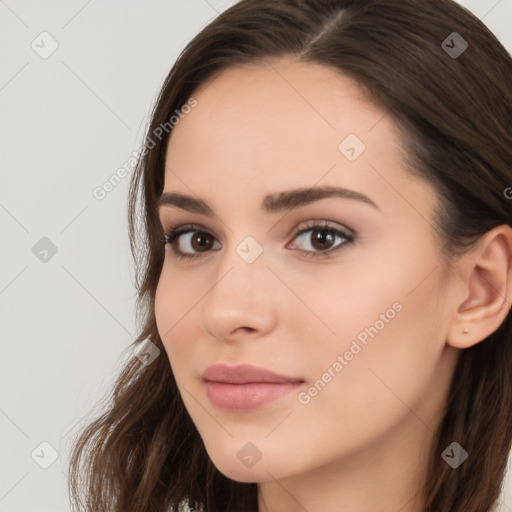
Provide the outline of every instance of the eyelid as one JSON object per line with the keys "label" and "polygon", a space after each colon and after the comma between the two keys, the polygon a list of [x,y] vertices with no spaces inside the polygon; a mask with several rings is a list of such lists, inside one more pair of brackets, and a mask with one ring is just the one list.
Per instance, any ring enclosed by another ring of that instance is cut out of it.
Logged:
{"label": "eyelid", "polygon": [[193,223],[187,223],[183,224],[179,223],[175,223],[168,226],[164,222],[162,225],[166,234],[169,235],[173,233],[178,235],[189,231],[203,231],[207,233],[213,237],[217,238],[209,229],[199,224]]}
{"label": "eyelid", "polygon": [[293,229],[291,233],[295,237],[305,231],[307,231],[315,227],[320,226],[324,228],[327,228],[342,232],[342,233],[348,237],[354,237],[358,234],[354,230],[342,224],[337,223],[333,221],[327,220],[324,218],[319,219],[312,219],[308,221],[305,227],[300,227],[304,223],[300,223],[298,227]]}
{"label": "eyelid", "polygon": [[[342,224],[331,221],[321,217],[316,219],[314,218],[302,222],[289,231],[286,237],[293,235],[294,237],[301,233],[319,225],[326,226],[343,232],[347,237],[351,236],[354,237],[358,235],[354,230]],[[198,223],[185,223],[177,222],[167,223],[160,220],[160,223],[164,232],[168,234],[179,229],[180,233],[189,229],[199,230],[204,231],[214,237],[216,237],[211,230]],[[304,222],[308,223],[304,227]]]}
{"label": "eyelid", "polygon": [[[323,219],[322,220],[314,219],[310,219],[305,226],[301,223],[292,230],[292,238],[291,243],[302,234],[314,229],[334,232],[334,236],[344,238],[344,241],[333,248],[317,251],[296,249],[305,256],[310,257],[320,257],[331,258],[336,253],[355,243],[358,236],[354,230],[343,225],[337,228],[333,221]],[[199,224],[193,223],[179,224],[181,223],[175,223],[164,230],[164,237],[161,241],[166,245],[171,245],[172,250],[178,260],[192,260],[201,258],[214,250],[211,249],[202,253],[184,253],[174,248],[174,242],[178,240],[181,235],[196,231],[200,231],[205,233],[214,238],[217,243],[220,243],[216,236],[208,229]],[[290,242],[286,246],[288,249]]]}

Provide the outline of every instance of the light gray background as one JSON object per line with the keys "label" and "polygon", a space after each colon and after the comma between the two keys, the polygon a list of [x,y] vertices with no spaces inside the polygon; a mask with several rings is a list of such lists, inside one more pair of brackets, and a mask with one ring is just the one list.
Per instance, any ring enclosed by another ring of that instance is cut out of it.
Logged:
{"label": "light gray background", "polygon": [[[131,355],[128,348],[135,336],[133,271],[125,215],[129,176],[100,201],[91,192],[124,165],[141,143],[150,111],[164,77],[186,43],[233,0],[132,1],[112,0],[21,1],[0,0],[1,73],[0,78],[0,124],[1,150],[0,221],[2,225],[0,278],[1,324],[1,371],[0,424],[1,432],[0,511],[69,511],[66,474],[71,429],[106,392],[124,361]],[[512,0],[469,0],[462,2],[491,28],[508,50],[512,51]],[[57,253],[43,262],[31,250],[45,236],[57,247]],[[41,52],[50,48],[51,40],[39,35],[46,30],[58,44],[58,49],[45,60],[30,46],[34,40]],[[500,512],[512,512],[512,475],[508,476]],[[41,442],[49,443],[59,457],[45,470],[38,465],[51,462],[52,450]]]}

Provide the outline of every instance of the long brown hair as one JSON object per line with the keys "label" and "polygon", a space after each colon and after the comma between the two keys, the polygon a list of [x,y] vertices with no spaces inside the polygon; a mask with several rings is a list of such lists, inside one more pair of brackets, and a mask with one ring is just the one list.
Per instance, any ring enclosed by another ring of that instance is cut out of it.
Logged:
{"label": "long brown hair", "polygon": [[[512,185],[512,58],[488,28],[469,11],[450,0],[241,0],[214,19],[187,45],[168,74],[152,112],[146,140],[189,100],[196,89],[227,68],[247,63],[267,63],[285,57],[326,65],[355,80],[397,124],[411,173],[434,184],[441,200],[435,221],[442,254],[448,258],[465,253],[485,232],[501,224],[512,225],[512,202],[505,191]],[[209,458],[197,429],[186,411],[157,330],[154,311],[154,297],[164,258],[161,227],[156,212],[156,202],[163,189],[165,152],[172,129],[160,137],[151,137],[154,147],[142,153],[131,178],[128,207],[131,250],[136,265],[137,313],[140,329],[132,348],[149,339],[163,354],[150,364],[143,364],[136,356],[129,359],[116,380],[108,407],[77,435],[70,458],[69,489],[74,508],[97,512],[151,512],[176,510],[184,503],[204,512],[257,511],[257,484],[231,481],[218,471]],[[512,444],[512,321],[510,312],[499,328],[483,341],[461,352],[429,460],[427,484],[424,489],[426,512],[490,512],[498,501]],[[469,453],[469,458],[455,470],[440,455],[455,440]]]}

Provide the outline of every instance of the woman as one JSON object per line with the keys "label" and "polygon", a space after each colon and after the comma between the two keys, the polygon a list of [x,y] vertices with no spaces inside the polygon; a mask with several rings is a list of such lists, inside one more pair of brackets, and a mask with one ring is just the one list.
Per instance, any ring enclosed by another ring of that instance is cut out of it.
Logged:
{"label": "woman", "polygon": [[133,344],[138,348],[117,381],[112,406],[84,430],[73,447],[69,485],[76,507],[83,491],[90,511],[179,511],[185,505],[207,512],[242,511],[314,511],[490,512],[497,505],[512,440],[512,326],[510,313],[512,298],[512,60],[506,50],[477,18],[451,0],[242,0],[212,21],[184,50],[163,84],[130,189],[129,216],[132,251],[137,264],[141,332]]}

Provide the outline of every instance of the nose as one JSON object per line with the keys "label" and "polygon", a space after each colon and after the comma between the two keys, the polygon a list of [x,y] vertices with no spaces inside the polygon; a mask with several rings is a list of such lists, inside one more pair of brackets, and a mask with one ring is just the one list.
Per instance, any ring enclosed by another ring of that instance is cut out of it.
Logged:
{"label": "nose", "polygon": [[250,337],[259,337],[275,328],[278,313],[276,288],[278,283],[271,271],[267,267],[263,254],[255,260],[249,263],[238,254],[235,249],[231,249],[230,254],[223,254],[219,261],[215,272],[212,272],[212,282],[207,293],[201,302],[201,318],[202,326],[209,335],[216,339],[233,340]]}

